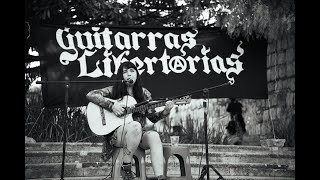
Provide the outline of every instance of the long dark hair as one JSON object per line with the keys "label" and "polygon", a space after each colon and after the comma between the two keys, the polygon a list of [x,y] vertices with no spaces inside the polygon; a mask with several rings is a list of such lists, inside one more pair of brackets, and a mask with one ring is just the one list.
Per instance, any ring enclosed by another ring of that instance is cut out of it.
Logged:
{"label": "long dark hair", "polygon": [[[121,63],[117,73],[116,80],[123,80],[123,69],[125,68],[130,69],[128,68],[133,68],[136,70],[137,74],[137,78],[135,83],[133,87],[133,95],[135,99],[138,103],[144,101],[143,91],[142,86],[142,82],[141,82],[139,73],[137,67],[132,63],[128,61]],[[124,96],[128,95],[126,83],[118,82],[116,82],[113,87],[113,97],[111,98],[116,99],[121,98]]]}

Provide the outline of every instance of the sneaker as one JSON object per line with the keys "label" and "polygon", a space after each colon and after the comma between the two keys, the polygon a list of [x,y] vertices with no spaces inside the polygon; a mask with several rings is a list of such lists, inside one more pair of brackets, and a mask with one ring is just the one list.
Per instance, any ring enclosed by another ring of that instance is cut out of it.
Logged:
{"label": "sneaker", "polygon": [[123,178],[123,180],[134,180],[135,178],[135,177],[131,169],[132,165],[131,167],[131,164],[127,164],[129,165],[122,165],[121,168],[121,174]]}
{"label": "sneaker", "polygon": [[166,180],[165,176],[163,175],[161,175],[157,177],[158,179],[159,180]]}

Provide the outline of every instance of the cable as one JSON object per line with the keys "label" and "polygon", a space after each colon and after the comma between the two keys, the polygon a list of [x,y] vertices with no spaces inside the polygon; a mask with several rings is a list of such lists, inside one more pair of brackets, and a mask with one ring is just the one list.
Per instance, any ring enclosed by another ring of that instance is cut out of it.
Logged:
{"label": "cable", "polygon": [[[122,120],[124,120],[122,132],[120,146],[123,146],[123,137],[125,124],[126,118],[126,116],[124,116],[124,119]],[[128,106],[128,101],[129,97],[127,96],[125,107],[126,110]],[[123,153],[123,157],[124,159],[124,155]],[[123,158],[122,161],[123,163]],[[119,152],[120,154],[120,151]]]}
{"label": "cable", "polygon": [[[188,96],[201,92],[203,92],[204,89],[200,89],[198,90],[197,90],[187,93],[180,95],[167,98],[167,100],[177,99],[183,97]],[[209,92],[209,90],[224,86],[229,85],[233,85],[234,83],[233,81],[229,81],[218,85],[207,88],[204,88],[207,89]]]}
{"label": "cable", "polygon": [[41,107],[41,111],[35,122],[29,132],[27,136],[29,136],[33,129],[37,123],[37,122],[39,119],[45,108],[43,107],[42,109]]}
{"label": "cable", "polygon": [[[126,123],[125,124],[126,120],[126,115],[124,115],[123,122],[124,120],[123,125],[121,137],[120,146],[121,147],[123,148],[123,140],[124,130]],[[128,107],[128,98],[129,100],[128,96],[126,99],[125,108],[126,110]],[[122,151],[123,154],[121,162],[123,162],[124,156],[124,151]],[[116,157],[118,157],[118,156],[120,152],[121,151],[119,151]],[[114,165],[112,162],[112,171],[113,169],[113,165]]]}
{"label": "cable", "polygon": [[[123,139],[125,124],[126,116],[124,116],[124,117],[123,121],[124,120],[122,132],[121,137],[120,145],[122,148],[123,144]],[[112,156],[111,166],[111,170],[105,179],[107,179],[110,175],[111,173],[112,175],[114,165],[114,161],[113,160],[114,156]],[[128,106],[128,99],[129,99],[127,96],[126,101],[125,108],[129,107]],[[115,157],[117,158],[120,152],[120,150],[117,155]],[[123,163],[123,158],[122,161]],[[114,133],[116,133],[115,131]]]}

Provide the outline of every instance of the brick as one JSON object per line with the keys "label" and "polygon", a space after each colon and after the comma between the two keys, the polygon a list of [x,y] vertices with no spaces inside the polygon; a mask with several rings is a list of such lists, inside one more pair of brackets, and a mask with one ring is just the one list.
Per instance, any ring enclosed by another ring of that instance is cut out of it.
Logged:
{"label": "brick", "polygon": [[271,99],[273,95],[274,94],[269,94],[268,99],[266,101],[266,110],[269,110],[271,108],[272,104],[271,103]]}
{"label": "brick", "polygon": [[295,46],[295,35],[290,35],[288,38],[288,47],[290,48],[294,48]]}
{"label": "brick", "polygon": [[268,82],[268,91],[269,93],[274,91],[275,89],[274,82],[272,81],[273,82]]}
{"label": "brick", "polygon": [[276,70],[275,67],[271,67],[273,68],[270,68],[270,79],[268,80],[272,81],[276,79],[277,77],[277,72],[274,70]]}
{"label": "brick", "polygon": [[294,105],[294,96],[295,98],[294,93],[287,93],[286,100],[287,107],[288,105],[289,107]]}
{"label": "brick", "polygon": [[[277,94],[275,94],[272,96],[272,100],[271,105],[274,106],[278,106],[279,102],[278,104],[278,98]],[[273,117],[275,117],[274,115]]]}
{"label": "brick", "polygon": [[278,86],[274,87],[276,88],[275,91],[278,91],[283,89],[283,80],[279,80],[274,83]]}
{"label": "brick", "polygon": [[268,82],[273,81],[274,81],[274,77],[271,75],[274,73],[273,70],[275,68],[270,68],[267,70],[267,74]]}
{"label": "brick", "polygon": [[294,60],[292,64],[293,76],[295,76],[295,62]]}
{"label": "brick", "polygon": [[290,77],[294,75],[294,68],[293,70],[294,66],[293,63],[287,63],[286,66],[286,71],[287,77]]}
{"label": "brick", "polygon": [[267,105],[267,100],[263,99],[261,100],[262,102],[262,106],[260,107],[265,108],[266,108],[268,104]]}
{"label": "brick", "polygon": [[267,49],[267,55],[271,54],[272,53],[271,50],[271,43],[268,42]]}
{"label": "brick", "polygon": [[269,110],[265,110],[263,113],[263,118],[262,116],[263,121],[268,121],[269,119]]}
{"label": "brick", "polygon": [[261,105],[261,100],[256,100],[254,104],[248,104],[248,106],[252,105],[256,107],[257,109],[257,113],[261,111],[261,107],[260,109]]}
{"label": "brick", "polygon": [[274,120],[277,119],[277,113],[276,108],[270,108],[270,112],[271,116],[270,119]]}
{"label": "brick", "polygon": [[277,61],[276,57],[277,59],[277,54],[275,53],[274,52],[271,56],[270,68],[271,67],[272,67],[276,65],[276,59]]}
{"label": "brick", "polygon": [[282,78],[286,77],[286,66],[285,65],[281,65],[278,67],[279,77]]}
{"label": "brick", "polygon": [[287,41],[288,36],[285,36],[283,39],[282,37],[281,44],[282,49],[287,49],[288,45],[288,39]]}
{"label": "brick", "polygon": [[[293,93],[293,105],[291,105],[295,107],[295,93]],[[290,111],[294,114],[295,114],[295,108],[292,109],[294,110]]]}
{"label": "brick", "polygon": [[295,60],[295,49],[293,48],[289,48],[291,49],[288,49],[285,51],[286,55],[285,54],[286,62],[291,62]]}
{"label": "brick", "polygon": [[279,106],[286,106],[286,97],[287,91],[283,89],[281,90],[277,93],[278,105]]}
{"label": "brick", "polygon": [[269,50],[268,54],[274,53],[275,52],[276,42],[277,41],[271,41],[273,42],[269,42],[268,45]]}
{"label": "brick", "polygon": [[267,82],[271,81],[271,70],[269,69],[267,69]]}
{"label": "brick", "polygon": [[295,91],[295,78],[290,78],[289,81],[290,86],[290,90]]}
{"label": "brick", "polygon": [[285,63],[285,55],[284,51],[280,51],[277,55],[277,64],[279,65]]}
{"label": "brick", "polygon": [[282,88],[285,89],[286,92],[289,87],[289,83],[288,79],[283,79],[282,82]]}
{"label": "brick", "polygon": [[277,119],[281,119],[284,118],[283,111],[282,107],[280,106],[281,107],[277,107],[276,110],[276,117]]}
{"label": "brick", "polygon": [[270,55],[267,55],[267,68],[271,67],[272,65],[272,54],[268,54]]}
{"label": "brick", "polygon": [[276,45],[276,50],[279,51],[281,50],[281,40],[277,40]]}

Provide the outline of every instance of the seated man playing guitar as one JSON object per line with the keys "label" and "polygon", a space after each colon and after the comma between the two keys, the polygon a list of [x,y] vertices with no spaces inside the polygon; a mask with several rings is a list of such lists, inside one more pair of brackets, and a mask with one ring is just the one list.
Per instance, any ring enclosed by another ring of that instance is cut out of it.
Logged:
{"label": "seated man playing guitar", "polygon": [[[112,130],[108,124],[108,120],[102,120],[107,121],[103,127],[110,128],[104,132],[108,134],[101,133],[105,138],[104,156],[106,161],[111,157],[114,147],[122,147],[125,153],[123,161],[123,165],[121,168],[121,173],[124,180],[130,180],[134,179],[131,169],[131,164],[134,153],[139,146],[144,149],[150,149],[151,159],[152,166],[155,174],[159,180],[164,180],[165,178],[163,174],[163,149],[161,140],[158,132],[146,129],[145,126],[147,117],[151,122],[155,123],[161,119],[168,116],[174,105],[173,101],[166,101],[164,109],[162,111],[156,112],[154,108],[150,109],[145,109],[141,112],[133,110],[128,107],[128,104],[132,106],[132,102],[129,102],[129,97],[134,99],[138,104],[152,99],[149,91],[141,85],[140,78],[137,68],[132,62],[123,62],[118,69],[117,80],[123,80],[123,82],[117,82],[114,86],[110,86],[105,88],[91,91],[86,96],[89,101],[101,107],[113,115],[108,115],[116,122],[120,122],[118,125],[112,126]],[[124,115],[131,111],[132,110],[132,119],[134,120],[128,120],[131,118]]]}

